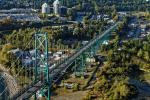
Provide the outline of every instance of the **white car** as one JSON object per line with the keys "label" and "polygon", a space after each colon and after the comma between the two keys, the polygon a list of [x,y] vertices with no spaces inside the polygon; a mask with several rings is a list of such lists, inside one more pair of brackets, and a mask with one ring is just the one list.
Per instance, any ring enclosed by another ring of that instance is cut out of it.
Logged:
{"label": "white car", "polygon": [[51,69],[55,67],[56,65],[57,64],[54,64],[48,68]]}

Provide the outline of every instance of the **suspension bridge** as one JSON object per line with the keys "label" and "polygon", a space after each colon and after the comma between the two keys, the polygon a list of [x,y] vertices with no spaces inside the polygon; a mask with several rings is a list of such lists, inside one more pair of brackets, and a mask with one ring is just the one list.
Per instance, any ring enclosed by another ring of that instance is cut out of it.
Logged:
{"label": "suspension bridge", "polygon": [[[72,69],[76,75],[77,74],[83,75],[86,69],[86,58],[90,57],[89,58],[94,56],[103,42],[106,40],[108,40],[108,38],[111,32],[115,30],[120,23],[121,22],[117,22],[116,24],[112,26],[101,34],[97,35],[94,39],[90,40],[87,44],[82,47],[77,49],[74,53],[70,55],[66,58],[62,59],[58,61],[57,62],[55,66],[52,66],[55,64],[49,60],[48,45],[48,38],[47,33],[43,32],[38,32],[36,33],[34,38],[35,40],[35,52],[34,67],[30,68],[31,69],[26,70],[27,76],[32,76],[31,79],[32,81],[23,87],[12,96],[9,95],[9,93],[3,92],[2,91],[1,96],[5,94],[4,100],[6,99],[15,100],[29,100],[30,97],[34,97],[35,100],[37,100],[37,94],[40,90],[40,94],[46,98],[48,100],[52,99],[51,98],[51,90],[52,84],[54,84],[58,82],[61,77],[62,77],[67,73],[68,69]],[[18,73],[15,77],[15,78],[19,76],[19,74]],[[22,69],[26,68],[27,67],[23,66]],[[7,90],[7,86],[4,90],[5,91]]]}

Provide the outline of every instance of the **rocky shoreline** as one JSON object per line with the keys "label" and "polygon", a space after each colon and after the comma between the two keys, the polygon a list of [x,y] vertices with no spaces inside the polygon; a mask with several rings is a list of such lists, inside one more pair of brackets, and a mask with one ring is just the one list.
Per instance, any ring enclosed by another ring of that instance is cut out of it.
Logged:
{"label": "rocky shoreline", "polygon": [[[3,90],[7,93],[8,92],[10,97],[11,97],[19,91],[19,87],[16,80],[12,77],[14,76],[11,76],[8,72],[8,70],[3,67],[1,66],[3,65],[0,65],[0,69],[1,69],[0,75],[3,79],[3,81],[5,85],[6,86],[8,87]],[[8,95],[7,94],[7,96],[8,96]]]}

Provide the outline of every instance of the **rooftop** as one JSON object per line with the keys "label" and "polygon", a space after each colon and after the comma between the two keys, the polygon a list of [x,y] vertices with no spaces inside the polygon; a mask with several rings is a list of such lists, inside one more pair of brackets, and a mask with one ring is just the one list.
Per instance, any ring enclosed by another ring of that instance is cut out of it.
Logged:
{"label": "rooftop", "polygon": [[46,3],[45,3],[41,6],[44,7],[48,7],[50,6]]}
{"label": "rooftop", "polygon": [[55,0],[53,4],[54,5],[60,4],[59,0]]}

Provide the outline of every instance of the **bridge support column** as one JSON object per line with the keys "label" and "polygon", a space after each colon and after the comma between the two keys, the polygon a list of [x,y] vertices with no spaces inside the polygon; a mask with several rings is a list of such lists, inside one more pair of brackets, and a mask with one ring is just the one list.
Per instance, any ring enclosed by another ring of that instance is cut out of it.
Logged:
{"label": "bridge support column", "polygon": [[75,61],[75,64],[73,68],[73,70],[75,74],[75,76],[80,76],[84,74],[85,66],[86,61],[85,63],[85,61],[86,59],[84,54],[80,55]]}
{"label": "bridge support column", "polygon": [[[48,60],[48,38],[47,33],[43,32],[45,33],[41,32],[37,32],[35,35],[35,48],[36,52],[35,57],[35,82],[37,81],[41,81],[43,83],[43,87],[40,91],[39,93],[43,96],[48,100],[50,100],[50,95],[51,89],[50,91],[51,85],[51,79],[49,75],[50,75],[49,71]],[[35,94],[35,100],[37,100],[37,94]]]}

